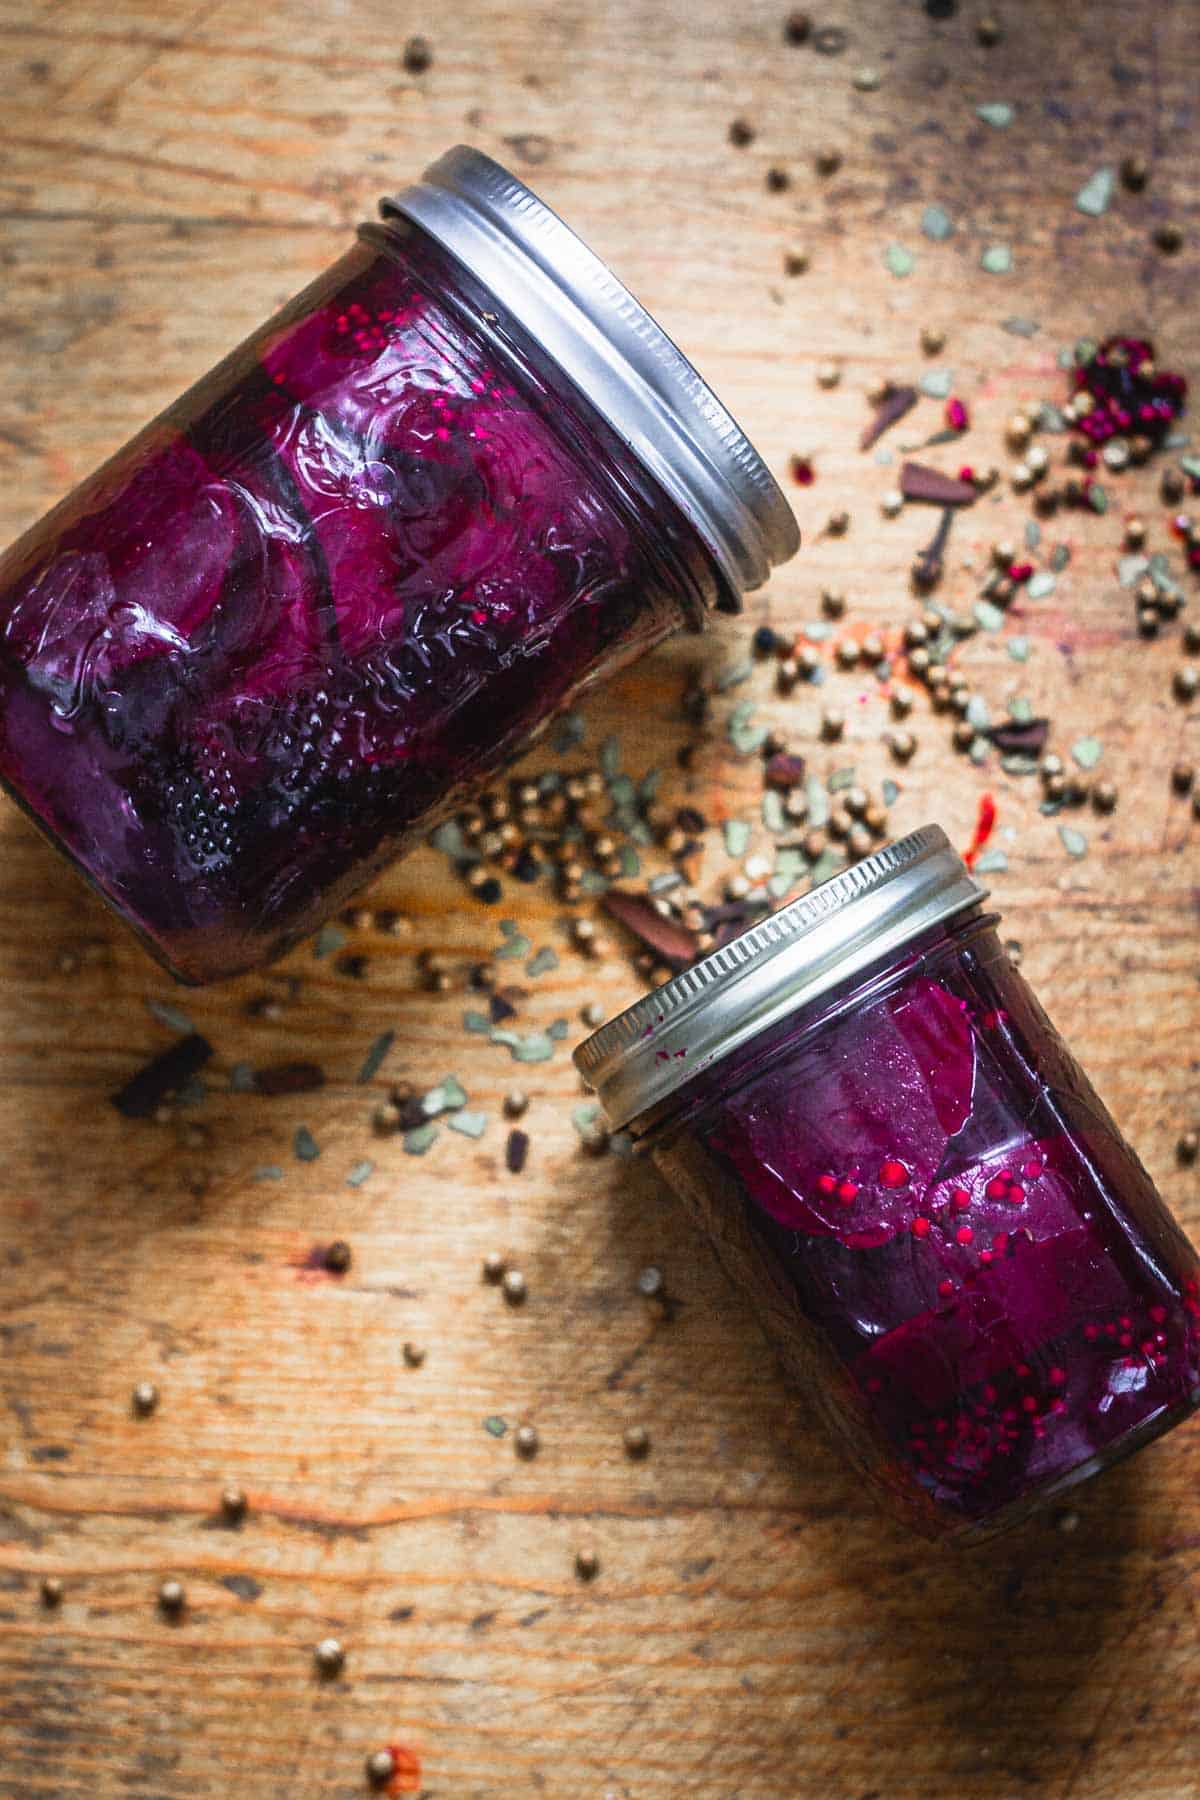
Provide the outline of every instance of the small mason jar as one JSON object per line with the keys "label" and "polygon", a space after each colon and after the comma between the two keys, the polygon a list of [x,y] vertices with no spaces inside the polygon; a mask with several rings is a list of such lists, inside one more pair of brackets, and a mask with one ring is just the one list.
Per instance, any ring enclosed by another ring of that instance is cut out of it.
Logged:
{"label": "small mason jar", "polygon": [[985,893],[937,827],[927,827],[871,856],[749,930],[607,1024],[576,1051],[577,1066],[598,1092],[612,1125],[629,1129],[704,1227],[728,1273],[748,1292],[774,1345],[855,1462],[916,1526],[932,1535],[984,1535],[1167,1430],[1195,1408],[1200,1396],[1200,1267],[1145,1172],[1000,944]]}
{"label": "small mason jar", "polygon": [[460,147],[381,208],[382,223],[360,228],[359,243],[0,558],[0,781],[177,976],[194,983],[228,976],[278,955],[464,800],[584,688],[713,607],[730,610],[798,547],[796,525],[782,493],[731,418],[651,318],[558,218],[493,161]]}

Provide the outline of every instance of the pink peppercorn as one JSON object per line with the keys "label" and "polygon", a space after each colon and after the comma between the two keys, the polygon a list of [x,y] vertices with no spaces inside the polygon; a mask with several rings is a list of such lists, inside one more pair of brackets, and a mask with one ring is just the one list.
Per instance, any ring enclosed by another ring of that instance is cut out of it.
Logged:
{"label": "pink peppercorn", "polygon": [[970,422],[967,407],[961,399],[951,397],[947,402],[945,409],[945,417],[947,426],[951,429],[962,432],[968,428]]}

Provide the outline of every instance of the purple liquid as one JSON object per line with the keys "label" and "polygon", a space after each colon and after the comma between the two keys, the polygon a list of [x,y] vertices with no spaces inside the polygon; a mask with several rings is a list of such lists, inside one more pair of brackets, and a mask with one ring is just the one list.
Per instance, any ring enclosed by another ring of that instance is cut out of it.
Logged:
{"label": "purple liquid", "polygon": [[179,975],[194,981],[223,977],[276,955],[428,830],[589,682],[698,616],[714,585],[700,541],[633,459],[456,264],[417,229],[366,239],[18,543],[0,563],[0,779]]}
{"label": "purple liquid", "polygon": [[1200,1398],[1200,1266],[1145,1174],[986,923],[975,920],[857,990],[833,995],[700,1077],[677,1097],[684,1114],[663,1128],[655,1159],[699,1212],[732,1272],[750,1291],[787,1363],[815,1388],[839,1435],[916,1522],[934,1532],[984,1526],[1066,1485],[1171,1424]]}

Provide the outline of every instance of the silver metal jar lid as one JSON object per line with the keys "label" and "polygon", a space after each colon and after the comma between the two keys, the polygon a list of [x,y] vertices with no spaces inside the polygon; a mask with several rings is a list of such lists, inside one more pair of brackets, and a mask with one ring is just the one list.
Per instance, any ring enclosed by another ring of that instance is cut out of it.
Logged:
{"label": "silver metal jar lid", "polygon": [[575,1051],[573,1059],[583,1078],[597,1093],[614,1129],[625,1125],[790,1012],[899,951],[907,942],[985,899],[988,891],[973,877],[939,825],[929,825],[881,849],[738,936],[606,1024]]}
{"label": "silver metal jar lid", "polygon": [[400,214],[414,221],[454,255],[518,319],[657,479],[707,544],[734,598],[765,583],[772,567],[789,559],[799,547],[799,531],[784,494],[738,426],[673,342],[585,244],[524,185],[489,157],[459,145],[429,167],[420,181],[381,203],[383,217]]}

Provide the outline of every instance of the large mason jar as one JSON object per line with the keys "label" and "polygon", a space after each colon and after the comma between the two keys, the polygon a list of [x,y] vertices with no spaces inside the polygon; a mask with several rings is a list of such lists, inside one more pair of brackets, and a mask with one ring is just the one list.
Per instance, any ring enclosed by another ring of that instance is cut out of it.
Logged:
{"label": "large mason jar", "polygon": [[784,497],[729,415],[648,315],[555,215],[493,161],[460,147],[393,199],[341,259],[33,528],[0,561],[0,780],[178,977],[198,983],[230,975],[276,956],[464,800],[585,687],[713,607],[730,609],[798,546],[796,527]]}

